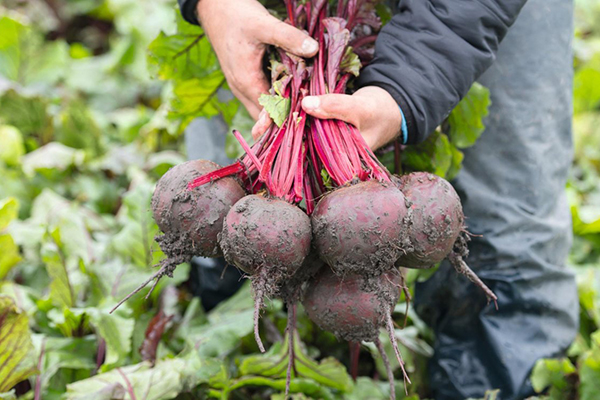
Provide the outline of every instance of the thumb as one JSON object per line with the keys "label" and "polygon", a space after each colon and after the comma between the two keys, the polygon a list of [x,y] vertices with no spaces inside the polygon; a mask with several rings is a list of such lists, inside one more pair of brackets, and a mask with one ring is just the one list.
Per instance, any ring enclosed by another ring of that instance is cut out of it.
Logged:
{"label": "thumb", "polygon": [[290,53],[303,57],[313,57],[317,52],[319,47],[318,42],[302,31],[268,14],[265,22],[257,25],[259,28],[258,33],[258,39],[264,43],[279,47]]}
{"label": "thumb", "polygon": [[328,94],[319,96],[307,96],[302,101],[302,107],[305,112],[317,118],[324,119],[338,119],[350,123],[358,128],[358,116],[361,105],[357,103],[357,99],[350,95],[340,94]]}

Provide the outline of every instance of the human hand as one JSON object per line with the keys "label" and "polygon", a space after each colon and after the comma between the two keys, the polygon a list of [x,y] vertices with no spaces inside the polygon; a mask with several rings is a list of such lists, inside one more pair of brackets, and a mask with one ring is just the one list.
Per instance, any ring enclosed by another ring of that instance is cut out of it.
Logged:
{"label": "human hand", "polygon": [[318,42],[305,33],[280,20],[273,16],[256,0],[199,0],[197,8],[198,17],[215,51],[228,84],[234,94],[242,103],[253,118],[257,119],[262,108],[257,101],[261,93],[267,93],[270,87],[262,68],[262,61],[267,45],[273,45],[281,48],[290,53],[303,57],[312,57],[318,52]]}
{"label": "human hand", "polygon": [[[402,115],[396,102],[386,90],[373,86],[368,86],[358,90],[353,95],[337,94],[329,94],[318,96],[308,96],[303,99],[302,106],[306,113],[321,119],[338,119],[354,125],[360,132],[370,148],[374,150],[384,146],[396,138],[401,132]],[[262,114],[252,132],[255,140],[263,134],[265,123],[261,124]]]}

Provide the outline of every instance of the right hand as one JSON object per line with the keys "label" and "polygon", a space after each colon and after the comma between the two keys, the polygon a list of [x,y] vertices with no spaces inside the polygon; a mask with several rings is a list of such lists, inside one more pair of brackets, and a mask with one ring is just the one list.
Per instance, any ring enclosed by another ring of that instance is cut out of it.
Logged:
{"label": "right hand", "polygon": [[[274,17],[256,0],[199,0],[197,8],[199,19],[215,51],[228,84],[234,94],[242,103],[254,119],[258,119],[262,109],[258,102],[259,95],[268,92],[270,85],[262,71],[262,61],[267,45],[273,45],[281,48],[290,53],[303,57],[312,57],[318,52],[318,42],[302,31]],[[263,111],[259,123],[267,124],[271,122]]]}

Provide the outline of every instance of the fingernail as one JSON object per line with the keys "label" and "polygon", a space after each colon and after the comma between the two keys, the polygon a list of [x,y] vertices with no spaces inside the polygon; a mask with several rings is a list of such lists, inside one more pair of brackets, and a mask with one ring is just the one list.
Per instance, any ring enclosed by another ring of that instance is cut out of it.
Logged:
{"label": "fingernail", "polygon": [[313,111],[319,108],[320,104],[320,100],[318,97],[314,96],[306,96],[302,101],[302,107],[308,110],[313,110]]}
{"label": "fingernail", "polygon": [[311,38],[306,38],[308,39],[305,39],[302,45],[302,48],[303,54],[311,55],[317,52],[319,45],[318,47],[318,42]]}

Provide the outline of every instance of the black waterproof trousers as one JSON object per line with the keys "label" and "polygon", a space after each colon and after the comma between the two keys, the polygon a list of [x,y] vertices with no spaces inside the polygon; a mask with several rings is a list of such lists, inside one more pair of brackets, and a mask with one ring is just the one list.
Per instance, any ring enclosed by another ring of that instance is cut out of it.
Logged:
{"label": "black waterproof trousers", "polygon": [[[429,281],[416,285],[415,311],[436,331],[435,352],[429,366],[430,386],[436,400],[458,400],[482,397],[487,389],[500,389],[500,400],[523,399],[533,394],[528,379],[536,359],[561,355],[574,339],[578,324],[578,301],[574,277],[564,266],[570,245],[571,223],[564,188],[571,159],[572,39],[572,0],[529,0],[501,45],[495,62],[479,81],[491,90],[492,104],[485,133],[476,145],[465,152],[464,167],[454,184],[462,199],[469,231],[475,235],[470,245],[469,264],[499,297],[499,310],[487,304],[481,291],[444,264]],[[240,275],[235,268],[228,268],[222,277],[224,263],[220,260],[197,259],[192,271],[203,303],[208,309],[235,292],[241,284]],[[208,158],[224,164],[223,150],[226,128],[217,120],[201,120],[191,125],[187,132],[189,158]]]}
{"label": "black waterproof trousers", "polygon": [[468,263],[499,297],[497,310],[486,302],[480,290],[444,264],[430,280],[416,286],[416,312],[436,331],[435,353],[429,364],[430,384],[435,400],[450,400],[481,397],[487,389],[500,389],[500,400],[522,399],[533,394],[528,378],[536,359],[561,355],[574,339],[578,325],[578,298],[573,274],[564,267],[571,242],[571,219],[564,188],[571,162],[572,56],[571,52],[573,7],[571,0],[529,0],[500,47],[496,61],[479,81],[491,90],[492,105],[483,137],[465,153],[464,168],[453,183],[461,197],[469,231],[475,235],[469,246],[471,252]]}

